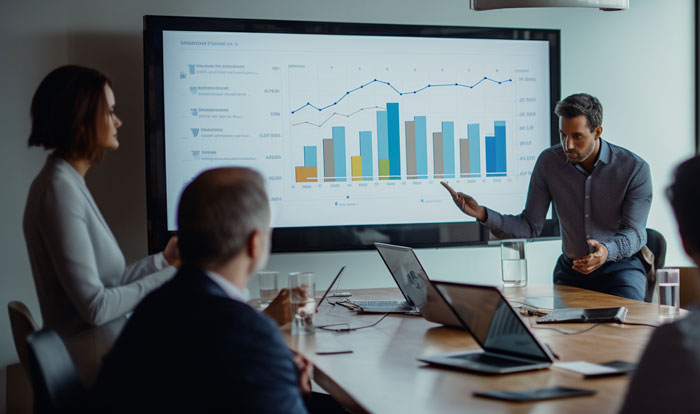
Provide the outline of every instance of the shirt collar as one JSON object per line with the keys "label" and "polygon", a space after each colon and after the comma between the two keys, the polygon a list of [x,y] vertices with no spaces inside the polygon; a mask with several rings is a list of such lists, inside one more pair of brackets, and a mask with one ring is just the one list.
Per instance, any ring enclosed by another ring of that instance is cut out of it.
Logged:
{"label": "shirt collar", "polygon": [[603,162],[604,164],[608,164],[610,163],[611,153],[610,147],[608,143],[601,138],[600,139],[600,150],[598,159],[595,164],[599,162]]}
{"label": "shirt collar", "polygon": [[214,272],[209,271],[205,271],[206,275],[214,282],[231,298],[235,300],[246,303],[249,299],[250,294],[247,288],[242,291],[236,286],[222,276]]}

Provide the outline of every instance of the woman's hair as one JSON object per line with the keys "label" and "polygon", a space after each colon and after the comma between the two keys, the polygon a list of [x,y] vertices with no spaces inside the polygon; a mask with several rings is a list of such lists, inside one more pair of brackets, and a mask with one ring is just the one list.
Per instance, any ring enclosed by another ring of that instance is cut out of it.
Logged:
{"label": "woman's hair", "polygon": [[56,155],[63,157],[84,158],[94,163],[101,160],[103,152],[98,143],[100,133],[106,126],[109,109],[106,100],[104,89],[105,85],[111,86],[111,80],[95,69],[74,65],[67,65],[55,69],[45,77],[34,94],[30,112],[32,124],[32,129],[28,142],[28,146],[42,146],[46,149],[52,149]]}

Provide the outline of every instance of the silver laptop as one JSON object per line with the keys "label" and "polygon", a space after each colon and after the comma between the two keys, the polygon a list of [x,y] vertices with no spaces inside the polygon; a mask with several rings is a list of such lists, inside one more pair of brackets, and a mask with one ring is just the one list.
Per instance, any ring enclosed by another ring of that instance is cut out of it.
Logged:
{"label": "silver laptop", "polygon": [[429,321],[460,328],[463,326],[432,285],[423,267],[414,252],[411,248],[381,243],[374,243],[379,253],[405,299],[401,301],[351,301],[364,312],[371,313],[398,313],[419,314]]}
{"label": "silver laptop", "polygon": [[419,358],[420,361],[435,365],[488,374],[499,374],[541,369],[551,366],[553,358],[548,348],[541,344],[496,287],[457,283],[432,281],[433,285],[460,321],[462,325],[481,346],[482,350],[446,354]]}

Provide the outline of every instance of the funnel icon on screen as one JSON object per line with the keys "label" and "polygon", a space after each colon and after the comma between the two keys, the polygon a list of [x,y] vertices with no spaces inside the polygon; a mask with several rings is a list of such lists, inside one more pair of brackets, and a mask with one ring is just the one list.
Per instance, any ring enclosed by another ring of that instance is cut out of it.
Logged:
{"label": "funnel icon on screen", "polygon": [[197,94],[197,88],[196,86],[192,86],[191,88],[190,86],[190,91],[192,95]]}
{"label": "funnel icon on screen", "polygon": [[194,137],[197,137],[199,132],[199,128],[191,128],[191,131]]}
{"label": "funnel icon on screen", "polygon": [[191,108],[191,111],[193,116],[197,116],[198,114],[198,109],[196,108]]}

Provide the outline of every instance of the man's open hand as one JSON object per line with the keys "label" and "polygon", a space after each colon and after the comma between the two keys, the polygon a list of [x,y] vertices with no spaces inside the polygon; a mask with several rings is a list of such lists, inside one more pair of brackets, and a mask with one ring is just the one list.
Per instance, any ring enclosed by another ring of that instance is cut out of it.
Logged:
{"label": "man's open hand", "polygon": [[475,199],[468,195],[461,192],[457,192],[453,189],[445,182],[441,181],[440,183],[448,190],[458,208],[466,214],[473,217],[482,222],[486,221],[487,215],[485,208],[477,203]]}
{"label": "man's open hand", "polygon": [[594,248],[594,252],[586,256],[573,260],[572,269],[584,274],[589,274],[597,269],[605,263],[608,257],[608,251],[606,246],[593,239],[589,239],[588,244]]}

